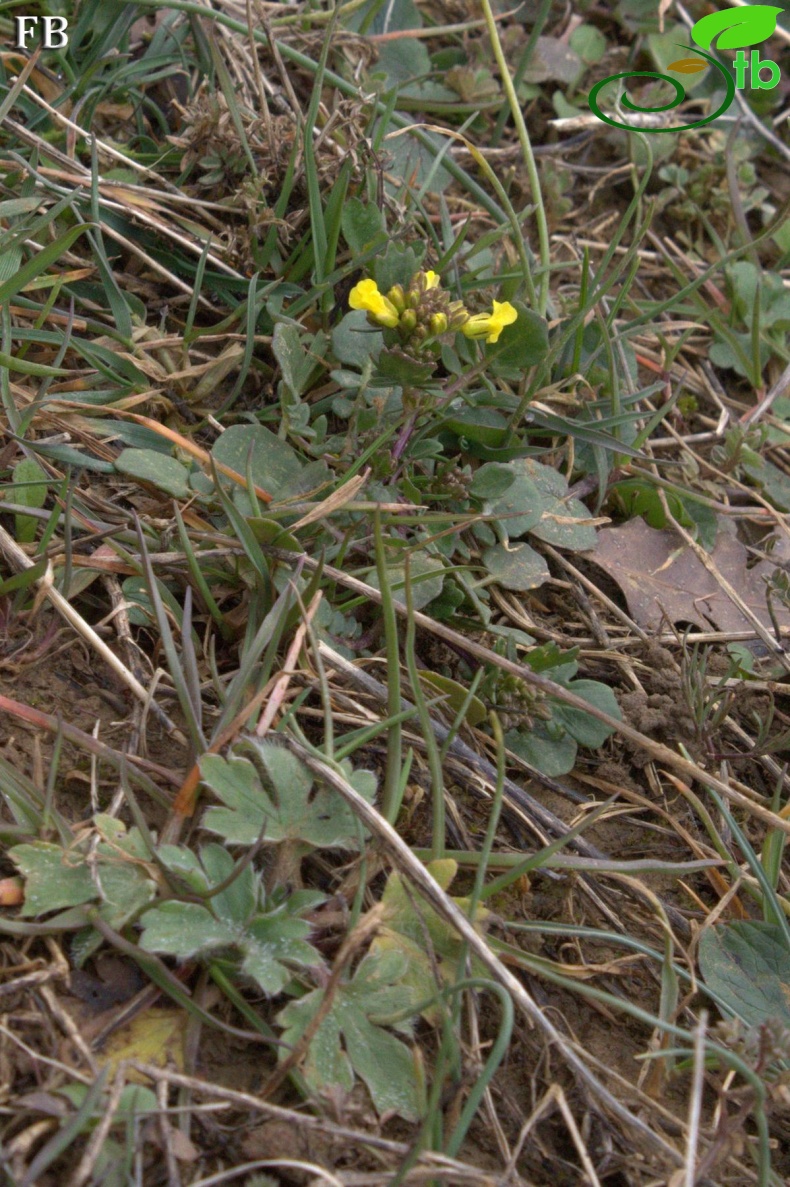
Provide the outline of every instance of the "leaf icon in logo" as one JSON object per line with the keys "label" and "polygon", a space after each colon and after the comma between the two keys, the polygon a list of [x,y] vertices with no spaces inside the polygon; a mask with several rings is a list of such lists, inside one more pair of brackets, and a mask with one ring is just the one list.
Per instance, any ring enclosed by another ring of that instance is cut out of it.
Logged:
{"label": "leaf icon in logo", "polygon": [[676,72],[687,74],[692,74],[697,73],[707,68],[708,63],[699,58],[684,58],[671,63],[666,68]]}
{"label": "leaf icon in logo", "polygon": [[768,5],[756,4],[709,14],[696,22],[691,30],[691,36],[696,45],[703,49],[709,49],[717,36],[716,49],[737,49],[759,44],[769,38],[776,29],[778,15],[783,12],[783,8]]}

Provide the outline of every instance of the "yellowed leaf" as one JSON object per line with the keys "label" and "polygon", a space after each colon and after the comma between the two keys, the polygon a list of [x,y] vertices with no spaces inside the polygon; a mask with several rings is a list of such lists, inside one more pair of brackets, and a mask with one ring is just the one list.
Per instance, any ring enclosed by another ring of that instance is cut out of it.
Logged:
{"label": "yellowed leaf", "polygon": [[[151,1008],[139,1014],[128,1023],[111,1033],[97,1056],[99,1066],[108,1066],[113,1074],[121,1061],[132,1059],[158,1067],[170,1067],[183,1072],[184,1064],[184,1045],[188,1015],[182,1010],[163,1008]],[[126,1075],[129,1082],[148,1083],[147,1079],[140,1073],[131,1068]]]}

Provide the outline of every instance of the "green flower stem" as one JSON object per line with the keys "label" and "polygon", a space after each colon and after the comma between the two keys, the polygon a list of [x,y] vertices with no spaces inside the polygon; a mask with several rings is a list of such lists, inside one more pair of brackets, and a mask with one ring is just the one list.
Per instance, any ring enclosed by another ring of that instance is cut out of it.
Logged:
{"label": "green flower stem", "polygon": [[541,268],[538,312],[545,317],[548,304],[550,268],[550,248],[548,227],[537,168],[527,128],[501,44],[490,0],[481,0],[482,7],[491,43],[517,132],[529,178],[537,226],[540,251]]}
{"label": "green flower stem", "polygon": [[386,564],[386,555],[383,537],[380,510],[374,512],[374,535],[376,564],[380,593],[387,659],[387,704],[390,723],[387,732],[387,756],[380,811],[389,824],[394,825],[400,809],[403,792],[403,783],[401,777],[402,748],[400,663],[397,622]]}
{"label": "green flower stem", "polygon": [[432,860],[439,860],[444,856],[446,827],[445,820],[444,779],[440,752],[429,711],[420,681],[415,654],[416,625],[410,564],[410,556],[405,557],[405,592],[407,615],[407,626],[404,655],[426,749],[431,777],[433,816],[432,842],[431,849]]}
{"label": "green flower stem", "polygon": [[483,895],[485,879],[493,848],[504,798],[504,786],[506,774],[506,752],[503,731],[498,715],[492,710],[488,715],[496,747],[497,763],[497,777],[485,837],[477,866],[473,890],[469,897],[468,911],[470,922],[474,923],[478,905]]}
{"label": "green flower stem", "polygon": [[[526,45],[522,51],[513,78],[513,86],[517,93],[520,84],[523,80],[529,65],[539,37],[543,31],[553,0],[542,0],[534,19],[534,24]],[[496,122],[490,142],[492,146],[496,146],[500,143],[507,117],[507,107],[503,105]]]}

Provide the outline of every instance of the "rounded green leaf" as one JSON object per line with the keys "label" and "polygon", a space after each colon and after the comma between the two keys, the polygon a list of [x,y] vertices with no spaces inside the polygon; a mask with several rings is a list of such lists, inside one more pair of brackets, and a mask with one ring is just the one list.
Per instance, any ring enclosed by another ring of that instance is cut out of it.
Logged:
{"label": "rounded green leaf", "polygon": [[506,377],[520,378],[524,370],[541,361],[546,355],[548,348],[548,327],[545,319],[519,302],[514,302],[518,313],[517,321],[504,328],[498,342],[486,347],[487,356],[491,359],[491,368],[494,373]]}
{"label": "rounded green leaf", "polygon": [[723,1006],[750,1026],[760,1026],[772,1017],[778,1019],[786,1026],[790,1025],[790,1007],[788,1003],[788,986],[790,982],[790,956],[782,928],[775,924],[760,921],[738,920],[705,929],[700,940],[699,949],[700,970],[706,985],[717,995]]}
{"label": "rounded green leaf", "polygon": [[568,732],[555,739],[549,736],[539,721],[530,731],[508,731],[505,735],[506,747],[547,776],[553,778],[564,775],[573,769],[577,752],[577,742]]}
{"label": "rounded green leaf", "polygon": [[498,521],[502,529],[510,540],[524,535],[538,524],[546,508],[546,501],[535,483],[523,471],[517,463],[513,463],[514,480],[502,497],[486,505],[486,511]]}
{"label": "rounded green leaf", "polygon": [[508,434],[507,422],[502,414],[491,408],[467,408],[454,412],[445,420],[445,425],[454,433],[470,441],[492,447],[503,446]]}
{"label": "rounded green leaf", "polygon": [[469,493],[476,498],[489,500],[502,497],[515,481],[516,474],[511,467],[498,463],[485,463],[475,473],[469,488]]}
{"label": "rounded green leaf", "polygon": [[115,467],[118,472],[153,485],[176,498],[185,498],[191,493],[188,480],[189,474],[188,468],[174,458],[155,450],[130,448],[123,450],[115,461]]}
{"label": "rounded green leaf", "polygon": [[550,577],[549,570],[543,558],[526,543],[521,542],[509,546],[497,545],[484,551],[482,559],[487,570],[504,588],[518,592],[524,592],[540,585]]}
{"label": "rounded green leaf", "polygon": [[[574,707],[556,701],[552,703],[552,714],[553,720],[563,725],[569,734],[581,745],[590,749],[595,749],[601,746],[612,733],[612,728],[591,715]],[[570,691],[581,697],[596,708],[605,712],[616,719],[621,721],[622,715],[613,691],[609,686],[594,680],[580,679],[572,682],[569,686]]]}

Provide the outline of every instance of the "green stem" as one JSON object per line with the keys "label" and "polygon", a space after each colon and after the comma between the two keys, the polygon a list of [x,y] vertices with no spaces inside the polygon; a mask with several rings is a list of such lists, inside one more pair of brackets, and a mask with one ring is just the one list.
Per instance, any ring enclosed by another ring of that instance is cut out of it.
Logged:
{"label": "green stem", "polygon": [[401,764],[402,736],[400,665],[397,622],[393,602],[383,537],[380,510],[374,512],[374,533],[376,564],[381,600],[387,660],[388,715],[391,722],[387,731],[387,755],[381,805],[382,814],[389,824],[394,825],[399,812],[402,796]]}
{"label": "green stem", "polygon": [[406,555],[404,568],[407,617],[407,626],[404,655],[426,749],[431,778],[433,819],[431,854],[432,860],[439,860],[444,856],[446,827],[445,820],[444,783],[441,757],[429,711],[421,685],[415,657],[415,646],[416,626],[410,565],[410,557]]}
{"label": "green stem", "polygon": [[548,304],[550,268],[550,248],[548,227],[536,163],[526,125],[506,59],[501,44],[490,0],[481,0],[482,7],[493,51],[516,128],[529,178],[532,197],[534,203],[540,251],[541,270],[538,312],[545,317]]}

